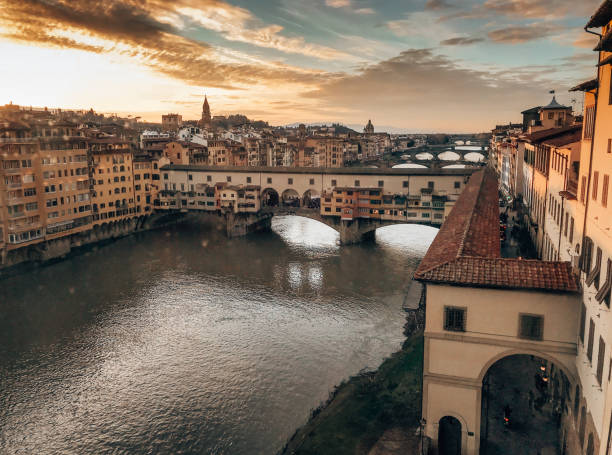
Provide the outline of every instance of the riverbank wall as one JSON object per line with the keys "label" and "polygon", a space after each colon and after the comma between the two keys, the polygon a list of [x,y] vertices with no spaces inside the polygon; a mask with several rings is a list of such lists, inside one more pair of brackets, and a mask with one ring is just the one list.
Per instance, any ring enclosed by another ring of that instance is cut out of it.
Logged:
{"label": "riverbank wall", "polygon": [[95,247],[111,242],[126,236],[175,224],[183,220],[185,214],[179,213],[166,214],[162,213],[143,216],[97,226],[89,230],[13,250],[5,251],[0,254],[0,279],[26,272],[36,267],[53,263],[90,250]]}
{"label": "riverbank wall", "polygon": [[376,371],[361,373],[338,385],[330,395],[327,401],[312,411],[307,422],[294,433],[277,455],[370,455],[372,449],[388,430],[398,431],[405,435],[410,447],[418,448],[416,453],[428,453],[429,441],[421,436],[420,425],[422,398],[422,387],[425,311],[424,292],[422,292],[418,308],[406,308],[406,321],[403,332],[407,337],[400,350],[385,360]]}

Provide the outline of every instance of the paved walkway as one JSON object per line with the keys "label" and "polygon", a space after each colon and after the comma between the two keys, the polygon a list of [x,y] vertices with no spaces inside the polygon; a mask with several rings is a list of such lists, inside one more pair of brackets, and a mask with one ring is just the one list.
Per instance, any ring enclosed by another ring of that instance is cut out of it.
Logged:
{"label": "paved walkway", "polygon": [[368,455],[417,455],[419,446],[419,436],[415,434],[415,429],[410,430],[395,428],[386,431],[376,444],[368,453]]}

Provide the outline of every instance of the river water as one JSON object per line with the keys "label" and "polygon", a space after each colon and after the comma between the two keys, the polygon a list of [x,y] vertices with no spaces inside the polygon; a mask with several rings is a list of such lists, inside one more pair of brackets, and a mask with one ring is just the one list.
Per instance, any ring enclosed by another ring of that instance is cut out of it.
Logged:
{"label": "river water", "polygon": [[394,226],[378,230],[376,243],[339,247],[337,232],[315,221],[294,217],[274,218],[272,231],[230,241],[211,228],[184,225],[132,236],[27,274],[0,281],[0,454],[274,454],[338,383],[365,368],[374,368],[401,345],[404,318],[402,306],[412,271],[438,231],[424,226]]}

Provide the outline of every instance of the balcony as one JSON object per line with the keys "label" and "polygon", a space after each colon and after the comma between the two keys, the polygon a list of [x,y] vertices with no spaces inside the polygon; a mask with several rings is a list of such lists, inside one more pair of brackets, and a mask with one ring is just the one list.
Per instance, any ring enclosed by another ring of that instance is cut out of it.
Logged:
{"label": "balcony", "polygon": [[40,222],[34,222],[32,223],[26,223],[13,226],[9,225],[8,227],[8,231],[11,232],[16,232],[27,231],[35,229],[40,229],[42,226]]}
{"label": "balcony", "polygon": [[8,218],[13,219],[24,217],[25,217],[25,212],[14,212],[10,214],[9,213]]}
{"label": "balcony", "polygon": [[0,138],[0,143],[14,143],[18,144],[29,143],[36,143],[38,139],[34,138]]}
{"label": "balcony", "polygon": [[14,175],[19,174],[22,172],[22,168],[20,167],[18,168],[7,168],[3,169],[5,175]]}

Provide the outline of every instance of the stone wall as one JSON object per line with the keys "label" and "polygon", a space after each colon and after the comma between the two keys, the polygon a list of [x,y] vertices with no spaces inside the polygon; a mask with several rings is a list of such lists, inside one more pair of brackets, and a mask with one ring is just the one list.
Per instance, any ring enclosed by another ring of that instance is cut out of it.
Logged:
{"label": "stone wall", "polygon": [[27,271],[28,267],[34,266],[61,259],[101,242],[110,241],[135,233],[173,224],[182,219],[184,215],[179,213],[171,214],[155,214],[137,217],[114,222],[104,223],[87,231],[58,238],[21,248],[4,252],[0,257],[0,277]]}

